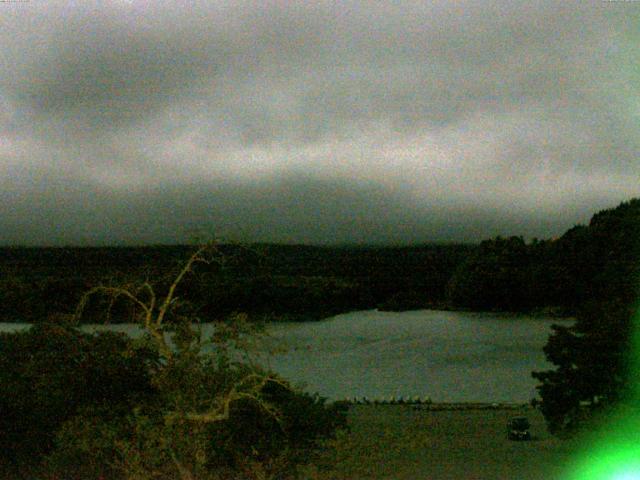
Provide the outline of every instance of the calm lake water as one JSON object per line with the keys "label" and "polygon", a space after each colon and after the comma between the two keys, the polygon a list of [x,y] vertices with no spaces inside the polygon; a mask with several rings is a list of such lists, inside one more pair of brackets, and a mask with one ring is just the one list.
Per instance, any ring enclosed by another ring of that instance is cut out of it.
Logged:
{"label": "calm lake water", "polygon": [[[262,360],[292,382],[303,385],[306,390],[334,399],[353,397],[429,396],[435,401],[525,402],[536,396],[535,381],[530,375],[531,371],[548,369],[552,366],[546,362],[542,349],[547,340],[552,322],[569,326],[571,320],[487,314],[423,310],[397,313],[372,311],[362,311],[339,315],[319,322],[274,324],[268,327],[272,343],[287,345],[288,352],[270,357],[263,354]],[[107,328],[136,335],[136,327],[131,325],[116,325]],[[0,330],[5,331],[26,328],[26,324],[0,324]],[[106,327],[86,326],[87,331]]]}

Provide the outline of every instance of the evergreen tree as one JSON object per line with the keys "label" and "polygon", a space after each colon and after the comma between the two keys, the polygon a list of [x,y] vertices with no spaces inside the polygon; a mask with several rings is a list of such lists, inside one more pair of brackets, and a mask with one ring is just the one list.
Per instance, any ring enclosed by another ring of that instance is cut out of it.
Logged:
{"label": "evergreen tree", "polygon": [[615,208],[596,213],[587,227],[577,227],[567,232],[554,247],[569,278],[574,278],[577,282],[565,286],[567,294],[582,305],[578,313],[576,323],[570,327],[555,326],[544,350],[548,360],[555,365],[555,369],[531,374],[542,383],[537,387],[541,397],[541,408],[551,432],[559,434],[569,434],[600,411],[604,411],[621,402],[630,401],[633,379],[629,366],[633,354],[631,340],[634,327],[633,323],[634,307],[637,300],[640,265],[640,199],[634,199]]}

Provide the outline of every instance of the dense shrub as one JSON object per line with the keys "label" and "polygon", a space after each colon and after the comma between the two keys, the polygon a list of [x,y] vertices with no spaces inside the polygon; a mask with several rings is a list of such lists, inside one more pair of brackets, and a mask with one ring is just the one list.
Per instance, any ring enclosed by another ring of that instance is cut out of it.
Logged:
{"label": "dense shrub", "polygon": [[92,335],[81,332],[69,324],[61,323],[41,323],[24,331],[0,334],[0,433],[0,455],[4,460],[33,462],[52,449],[55,435],[62,424],[75,416],[80,409],[103,409],[107,406],[109,411],[127,410],[133,405],[152,395],[154,390],[150,382],[149,368],[157,359],[151,351],[133,348],[131,341],[122,334],[108,332]]}
{"label": "dense shrub", "polygon": [[216,454],[211,459],[211,463],[234,470],[249,470],[259,464],[269,475],[294,475],[297,466],[310,462],[322,441],[334,437],[337,429],[346,427],[346,407],[335,404],[327,406],[323,398],[293,391],[289,386],[279,381],[266,382],[262,392],[263,398],[281,414],[273,416],[266,415],[255,402],[246,401],[237,403],[231,410],[229,420],[213,428],[214,450]]}
{"label": "dense shrub", "polygon": [[[232,334],[220,334],[217,339],[220,348],[209,354],[201,354],[198,347],[199,339],[189,328],[174,335],[177,354],[154,373],[153,382],[157,389],[155,401],[141,401],[133,410],[113,412],[96,408],[85,408],[64,423],[58,431],[55,451],[48,457],[47,470],[63,478],[97,478],[101,475],[111,478],[154,478],[161,479],[190,478],[294,478],[298,467],[313,460],[313,454],[346,423],[346,411],[344,407],[326,405],[324,399],[296,391],[286,381],[251,364],[233,361],[233,351],[227,348],[237,338]],[[220,408],[226,401],[228,409]]]}
{"label": "dense shrub", "polygon": [[111,479],[126,478],[153,478],[170,480],[181,477],[181,470],[198,479],[221,478],[247,479],[262,478],[295,478],[298,467],[311,462],[326,440],[333,438],[338,428],[345,426],[345,408],[334,405],[327,406],[321,398],[293,391],[275,376],[274,381],[265,383],[262,394],[273,410],[269,411],[253,399],[247,398],[230,404],[229,418],[222,421],[209,423],[189,420],[179,416],[175,405],[156,408],[141,407],[125,415],[102,415],[90,410],[85,411],[64,424],[57,436],[57,447],[48,458],[48,471],[62,478],[97,478],[101,475]]}

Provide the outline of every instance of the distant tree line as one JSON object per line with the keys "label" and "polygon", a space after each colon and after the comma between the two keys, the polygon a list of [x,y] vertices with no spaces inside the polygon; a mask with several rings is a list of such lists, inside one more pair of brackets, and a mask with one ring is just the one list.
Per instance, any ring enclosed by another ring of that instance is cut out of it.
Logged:
{"label": "distant tree line", "polygon": [[640,199],[622,203],[619,207],[597,213],[587,226],[580,225],[572,228],[559,238],[551,240],[535,240],[527,244],[522,237],[497,238],[484,241],[458,266],[448,284],[448,301],[450,306],[475,310],[529,311],[539,309],[550,309],[561,313],[576,314],[585,304],[600,301],[609,301],[613,298],[634,298],[637,292],[638,276],[638,232]]}
{"label": "distant tree line", "polygon": [[[409,247],[331,247],[259,244],[246,246],[220,245],[227,259],[223,267],[215,270],[202,267],[181,286],[180,297],[195,306],[197,316],[206,321],[221,319],[236,311],[246,312],[251,316],[294,319],[317,319],[348,311],[373,308],[398,309],[425,308],[444,305],[446,298],[446,286],[454,270],[476,247],[469,245],[432,245]],[[152,279],[159,290],[168,286],[168,277],[158,273],[173,269],[190,251],[190,246],[150,246],[144,247],[46,248],[0,248],[0,322],[39,322],[51,315],[71,313],[83,293],[95,284],[116,284],[139,279]],[[90,306],[87,318],[98,323],[105,320],[105,312],[110,309],[110,322],[131,321],[130,304],[121,299],[110,305],[98,302]]]}
{"label": "distant tree line", "polygon": [[[228,263],[216,271],[203,268],[181,288],[180,296],[195,306],[197,315],[204,321],[220,319],[237,310],[254,316],[303,320],[321,318],[348,311],[363,309],[404,310],[426,308],[443,308],[485,311],[543,312],[574,315],[588,302],[620,295],[632,296],[636,278],[637,248],[634,243],[633,231],[638,200],[631,200],[616,208],[597,213],[588,225],[576,226],[557,239],[526,242],[521,236],[499,237],[473,245],[430,245],[406,247],[328,247],[297,245],[221,245]],[[176,246],[56,248],[0,248],[0,321],[39,322],[51,314],[69,314],[85,290],[96,283],[119,283],[142,278],[154,278],[159,289],[166,279],[157,273],[169,270],[188,254],[190,246]],[[110,305],[111,321],[129,321],[132,314],[126,301]],[[97,322],[105,320],[106,304],[94,304],[92,308]]]}

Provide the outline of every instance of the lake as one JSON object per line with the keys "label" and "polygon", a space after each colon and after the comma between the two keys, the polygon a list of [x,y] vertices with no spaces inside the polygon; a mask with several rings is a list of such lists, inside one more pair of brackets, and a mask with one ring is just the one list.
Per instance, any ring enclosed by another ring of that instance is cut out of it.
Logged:
{"label": "lake", "polygon": [[[573,320],[495,314],[425,310],[395,313],[371,310],[338,315],[322,321],[301,323],[278,323],[269,326],[270,342],[287,345],[288,352],[270,357],[261,354],[263,361],[286,378],[310,391],[335,400],[350,397],[387,398],[394,396],[430,396],[433,401],[460,402],[467,401],[490,402],[527,402],[536,395],[535,382],[530,371],[551,369],[542,352],[553,323],[570,325]],[[84,326],[89,331],[107,328],[136,335],[135,326],[129,325]],[[27,324],[0,324],[1,332],[25,328]]]}

